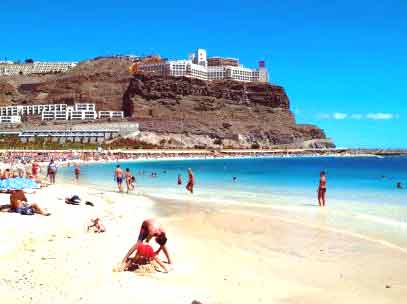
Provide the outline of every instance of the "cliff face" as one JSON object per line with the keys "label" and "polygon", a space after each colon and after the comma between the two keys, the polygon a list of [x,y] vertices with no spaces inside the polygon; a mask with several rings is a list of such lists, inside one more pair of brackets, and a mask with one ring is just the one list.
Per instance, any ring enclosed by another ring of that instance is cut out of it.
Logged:
{"label": "cliff face", "polygon": [[131,115],[133,111],[131,98],[137,96],[147,100],[174,100],[175,103],[186,96],[195,97],[195,96],[202,97],[202,102],[198,102],[197,107],[199,111],[211,110],[217,101],[221,101],[225,104],[244,105],[249,106],[252,104],[261,105],[271,108],[278,108],[284,110],[289,110],[289,101],[287,95],[282,87],[261,83],[242,83],[231,81],[218,81],[208,82],[196,79],[182,78],[165,78],[154,76],[142,75],[144,76],[136,76],[130,83],[124,97],[124,108],[127,114]]}
{"label": "cliff face", "polygon": [[[164,79],[160,77],[144,75],[135,77],[131,80],[123,99],[123,108],[126,114],[137,118],[141,125],[141,129],[149,135],[145,137],[150,141],[155,141],[159,139],[167,144],[185,144],[189,146],[200,145],[215,145],[221,143],[225,146],[244,147],[259,146],[287,145],[301,146],[304,141],[319,139],[326,139],[323,131],[315,126],[305,125],[297,125],[293,116],[289,109],[289,100],[283,87],[260,83],[243,83],[228,81],[207,82],[195,79],[181,78],[172,78]],[[323,141],[315,141],[314,146],[327,146]],[[159,138],[151,133],[163,134]]]}
{"label": "cliff face", "polygon": [[289,107],[289,100],[284,89],[279,86],[257,83],[242,83],[230,81],[221,81],[207,82],[195,79],[181,78],[164,78],[148,75],[132,77],[127,71],[130,61],[123,59],[100,59],[81,63],[69,73],[53,75],[9,77],[0,78],[0,104],[66,103],[71,105],[75,102],[89,102],[96,103],[98,110],[124,110],[126,115],[140,123],[141,134],[138,139],[165,146],[177,147],[181,146],[219,147],[219,145],[244,148],[262,146],[288,145],[299,147],[306,141],[314,147],[330,146],[329,142],[325,141],[325,134],[321,129],[310,125],[297,125]]}

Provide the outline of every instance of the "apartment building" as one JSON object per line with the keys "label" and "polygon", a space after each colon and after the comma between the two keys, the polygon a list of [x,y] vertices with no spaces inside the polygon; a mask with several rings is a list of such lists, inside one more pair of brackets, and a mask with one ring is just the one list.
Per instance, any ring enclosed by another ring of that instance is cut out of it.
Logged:
{"label": "apartment building", "polygon": [[53,120],[57,120],[61,121],[68,120],[95,120],[99,118],[117,118],[124,119],[124,111],[99,111],[99,114],[96,110],[96,105],[92,103],[76,103],[72,106],[68,106],[67,104],[54,104],[32,105],[20,105],[0,107],[0,117],[3,117],[0,122],[15,123],[21,123],[21,116],[40,116],[42,120],[46,121]]}
{"label": "apartment building", "polygon": [[1,115],[0,118],[0,123],[7,123],[12,124],[21,123],[21,116],[17,115]]}
{"label": "apartment building", "polygon": [[74,111],[96,111],[96,105],[91,103],[75,103],[74,106]]}
{"label": "apartment building", "polygon": [[37,61],[32,63],[14,63],[4,62],[0,63],[0,76],[5,75],[20,75],[37,74],[46,73],[67,72],[78,64],[75,62],[43,62]]}
{"label": "apartment building", "polygon": [[[39,137],[45,137],[50,138],[56,142],[63,143],[67,141],[76,142],[102,142],[108,139],[111,139],[119,136],[120,130],[116,129],[96,129],[88,127],[80,130],[71,128],[68,130],[48,129],[33,129],[23,130],[19,132],[15,132],[22,142],[26,142],[33,141]],[[0,132],[0,135],[5,134],[11,134],[8,132]]]}
{"label": "apartment building", "polygon": [[189,56],[189,59],[185,60],[169,60],[158,63],[149,63],[141,64],[139,68],[141,72],[152,73],[163,76],[182,77],[186,77],[199,79],[207,81],[218,80],[232,80],[246,82],[268,82],[268,73],[264,61],[259,61],[259,67],[255,69],[247,68],[239,64],[239,59],[217,57],[207,58],[206,50],[202,49],[198,49],[195,53]]}
{"label": "apartment building", "polygon": [[250,68],[245,68],[241,66],[237,67],[231,66],[224,66],[224,75],[225,79],[229,79],[246,82],[254,82],[259,80],[258,77],[258,73],[256,70],[248,69]]}
{"label": "apartment building", "polygon": [[95,109],[95,104],[76,104],[72,107],[68,106],[65,110],[56,110],[42,111],[41,116],[42,120],[95,120],[98,116],[96,111],[91,109]]}
{"label": "apartment building", "polygon": [[52,111],[43,111],[41,115],[43,121],[44,120],[68,120],[69,118],[69,112],[65,110],[60,111],[54,110]]}
{"label": "apartment building", "polygon": [[124,112],[122,111],[99,111],[98,115],[99,119],[114,118],[120,118],[120,119],[124,118]]}
{"label": "apartment building", "polygon": [[6,116],[13,115],[40,115],[45,111],[64,111],[68,108],[66,104],[46,104],[44,105],[24,105],[6,106],[0,107],[0,115]]}

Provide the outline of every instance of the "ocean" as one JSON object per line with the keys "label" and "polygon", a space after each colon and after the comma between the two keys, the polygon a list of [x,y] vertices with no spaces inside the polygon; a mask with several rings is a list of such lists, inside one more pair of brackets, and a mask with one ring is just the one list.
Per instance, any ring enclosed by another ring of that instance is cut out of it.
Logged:
{"label": "ocean", "polygon": [[[129,168],[136,178],[136,192],[158,197],[174,199],[181,203],[197,201],[213,206],[231,205],[261,207],[279,210],[292,215],[292,217],[308,224],[324,224],[339,230],[388,242],[407,249],[407,189],[396,189],[396,183],[400,182],[407,187],[407,157],[292,157],[270,158],[260,158],[189,160],[144,160],[119,163],[123,169]],[[92,185],[101,189],[114,191],[117,187],[112,176],[117,163],[81,165],[81,183]],[[327,173],[327,205],[322,212],[318,206],[316,193],[321,169]],[[188,168],[192,168],[196,178],[195,192],[192,196],[185,189]],[[73,179],[73,167],[60,168],[60,174],[65,180]],[[183,186],[177,186],[177,175],[182,174]],[[156,172],[158,177],[151,177],[151,172]]]}

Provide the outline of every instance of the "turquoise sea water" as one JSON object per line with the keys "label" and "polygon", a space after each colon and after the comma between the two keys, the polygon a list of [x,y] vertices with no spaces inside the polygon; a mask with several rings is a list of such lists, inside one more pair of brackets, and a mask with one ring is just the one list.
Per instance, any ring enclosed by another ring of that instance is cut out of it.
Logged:
{"label": "turquoise sea water", "polygon": [[[198,200],[207,204],[224,204],[259,205],[288,211],[304,220],[313,221],[318,212],[316,193],[320,171],[324,169],[327,173],[328,184],[326,213],[323,219],[334,227],[368,235],[372,237],[391,241],[407,249],[407,190],[396,189],[396,183],[400,181],[407,187],[407,157],[297,157],[285,158],[223,159],[193,160],[164,160],[120,162],[122,168],[129,168],[136,177],[138,192],[160,197],[180,199],[180,202],[187,200]],[[117,163],[81,165],[81,183],[93,184],[104,189],[115,190],[116,186],[113,179],[113,172]],[[185,185],[188,168],[192,168],[196,178],[195,192],[193,196],[185,192]],[[73,177],[73,166],[60,169],[60,173],[66,180]],[[184,185],[177,186],[177,175],[182,174]],[[158,177],[151,177],[151,172],[157,172]],[[232,182],[234,177],[238,178],[236,182]]]}

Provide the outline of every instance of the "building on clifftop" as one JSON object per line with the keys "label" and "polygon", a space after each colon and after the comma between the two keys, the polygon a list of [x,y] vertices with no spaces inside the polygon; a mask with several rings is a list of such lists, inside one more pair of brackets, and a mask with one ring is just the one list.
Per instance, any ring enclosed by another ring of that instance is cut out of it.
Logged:
{"label": "building on clifftop", "polygon": [[181,77],[186,77],[199,79],[207,81],[218,80],[232,80],[244,82],[269,82],[268,72],[264,61],[260,61],[257,69],[247,68],[240,64],[238,59],[218,57],[208,57],[205,49],[197,49],[194,53],[190,55],[188,59],[182,60],[164,60],[160,62],[144,63],[139,66],[140,72],[157,74],[162,76]]}
{"label": "building on clifftop", "polygon": [[67,72],[78,64],[75,62],[44,62],[36,61],[32,63],[20,63],[0,62],[0,76],[13,75],[20,75],[37,74],[50,73]]}

